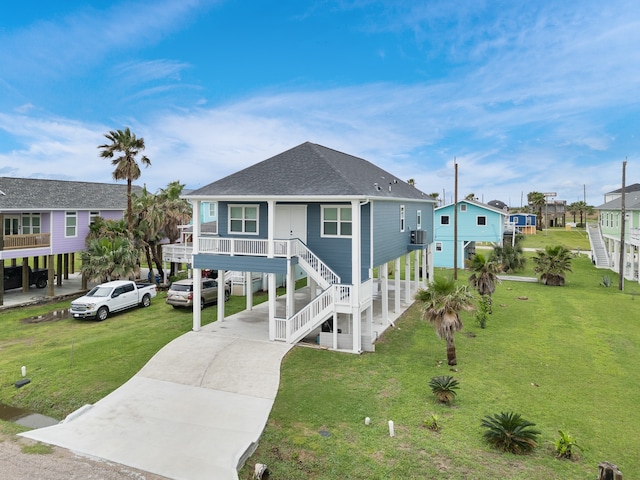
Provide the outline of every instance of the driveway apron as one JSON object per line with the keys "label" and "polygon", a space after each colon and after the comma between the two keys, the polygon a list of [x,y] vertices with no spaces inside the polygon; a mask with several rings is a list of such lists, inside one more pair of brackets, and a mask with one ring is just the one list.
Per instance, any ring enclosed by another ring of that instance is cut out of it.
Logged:
{"label": "driveway apron", "polygon": [[66,448],[78,453],[111,461],[174,479],[224,479],[236,480],[238,463],[255,447],[265,426],[278,390],[281,361],[293,345],[234,335],[232,321],[225,320],[225,331],[219,325],[197,332],[190,332],[174,340],[162,349],[128,382],[92,406],[88,406],[71,415],[62,424],[22,433],[25,437]]}

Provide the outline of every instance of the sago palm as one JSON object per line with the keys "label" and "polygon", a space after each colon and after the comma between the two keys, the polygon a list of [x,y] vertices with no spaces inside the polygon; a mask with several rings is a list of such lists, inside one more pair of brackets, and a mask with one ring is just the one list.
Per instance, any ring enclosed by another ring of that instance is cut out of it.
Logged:
{"label": "sago palm", "polygon": [[455,332],[461,330],[463,326],[459,312],[473,309],[473,296],[466,286],[458,286],[452,278],[437,277],[429,285],[427,289],[418,291],[415,298],[423,302],[422,313],[423,318],[427,320],[433,325],[437,335],[445,340],[447,345],[447,359],[449,365],[457,365],[456,352],[454,338]]}
{"label": "sago palm", "polygon": [[493,446],[503,451],[518,454],[528,453],[537,446],[537,437],[541,432],[533,428],[535,424],[523,419],[520,414],[510,412],[508,413],[502,412],[492,416],[488,415],[482,420],[481,425],[487,429],[483,435],[484,439]]}
{"label": "sago palm", "polygon": [[451,403],[457,394],[456,390],[459,388],[459,382],[451,376],[435,376],[429,382],[429,384],[435,397],[442,403]]}

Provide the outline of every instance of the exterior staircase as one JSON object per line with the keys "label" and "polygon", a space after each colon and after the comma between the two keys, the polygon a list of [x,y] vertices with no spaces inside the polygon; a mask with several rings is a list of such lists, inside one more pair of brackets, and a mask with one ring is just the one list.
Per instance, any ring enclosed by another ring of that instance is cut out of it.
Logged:
{"label": "exterior staircase", "polygon": [[610,260],[598,223],[588,223],[587,230],[590,242],[593,259],[597,268],[610,268]]}

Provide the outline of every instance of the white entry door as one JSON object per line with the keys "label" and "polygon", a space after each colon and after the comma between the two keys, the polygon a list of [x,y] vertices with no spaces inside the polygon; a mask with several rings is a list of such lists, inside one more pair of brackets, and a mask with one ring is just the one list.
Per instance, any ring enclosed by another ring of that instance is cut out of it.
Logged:
{"label": "white entry door", "polygon": [[297,238],[306,244],[307,238],[307,218],[305,205],[276,205],[275,228],[274,234],[276,239],[286,239]]}

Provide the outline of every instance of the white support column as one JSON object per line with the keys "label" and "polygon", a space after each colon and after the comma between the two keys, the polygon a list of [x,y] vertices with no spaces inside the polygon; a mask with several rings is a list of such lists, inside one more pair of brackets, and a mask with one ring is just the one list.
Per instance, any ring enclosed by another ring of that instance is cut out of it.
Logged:
{"label": "white support column", "polygon": [[295,279],[294,270],[295,266],[291,264],[291,260],[289,258],[287,261],[286,288],[286,319],[291,317],[296,313],[295,298]]}
{"label": "white support column", "polygon": [[400,314],[401,304],[401,290],[400,267],[400,259],[399,257],[395,259],[394,264],[394,311],[396,314]]}
{"label": "white support column", "polygon": [[317,295],[317,291],[318,285],[316,281],[312,278],[309,275],[307,278],[307,282],[309,287],[310,293],[310,300],[313,300]]}
{"label": "white support column", "polygon": [[245,282],[246,304],[246,310],[250,312],[253,308],[253,289],[252,272],[245,272]]}
{"label": "white support column", "polygon": [[428,246],[427,254],[428,270],[428,280],[429,282],[433,281],[434,277],[434,270],[433,249],[433,243]]}
{"label": "white support column", "polygon": [[421,279],[423,287],[427,287],[430,276],[427,267],[428,247],[428,245],[426,249],[421,250],[422,272],[422,277]]}
{"label": "white support column", "polygon": [[[198,241],[200,233],[200,208],[201,204],[199,200],[193,201],[192,213],[193,217],[193,245],[192,250],[194,258],[199,252],[199,241]],[[194,302],[193,309],[193,321],[192,330],[198,332],[201,328],[201,314],[200,301]],[[194,287],[194,294],[195,298],[200,298],[201,294],[201,269],[193,267]]]}
{"label": "white support column", "polygon": [[410,255],[406,253],[405,258],[405,289],[404,296],[406,305],[411,303],[411,268]]}
{"label": "white support column", "polygon": [[225,313],[225,303],[224,299],[225,293],[225,278],[226,270],[218,270],[218,276],[217,280],[218,284],[218,291],[217,310],[217,314],[218,322],[223,322]]}
{"label": "white support column", "polygon": [[269,338],[271,341],[275,340],[275,326],[276,304],[276,276],[273,272],[268,275],[268,291],[269,313]]}
{"label": "white support column", "polygon": [[413,261],[414,269],[413,290],[417,292],[420,287],[420,250],[416,250],[413,252],[414,258],[414,263]]}
{"label": "white support column", "polygon": [[361,270],[362,266],[361,253],[361,208],[359,200],[352,200],[351,204],[352,208],[352,283],[351,301],[353,348],[354,353],[361,353],[361,323],[360,302]]}
{"label": "white support column", "polygon": [[386,263],[382,265],[378,268],[379,273],[381,286],[381,308],[382,320],[383,324],[389,323],[389,299],[388,270],[388,266]]}
{"label": "white support column", "polygon": [[[275,337],[276,298],[277,296],[276,277],[275,273],[268,273],[268,280],[269,316],[269,339],[273,341]],[[268,244],[268,249],[267,254],[268,258],[273,258],[275,250],[274,242],[275,228],[275,203],[272,199],[267,202],[268,216],[268,230],[267,234]]]}

